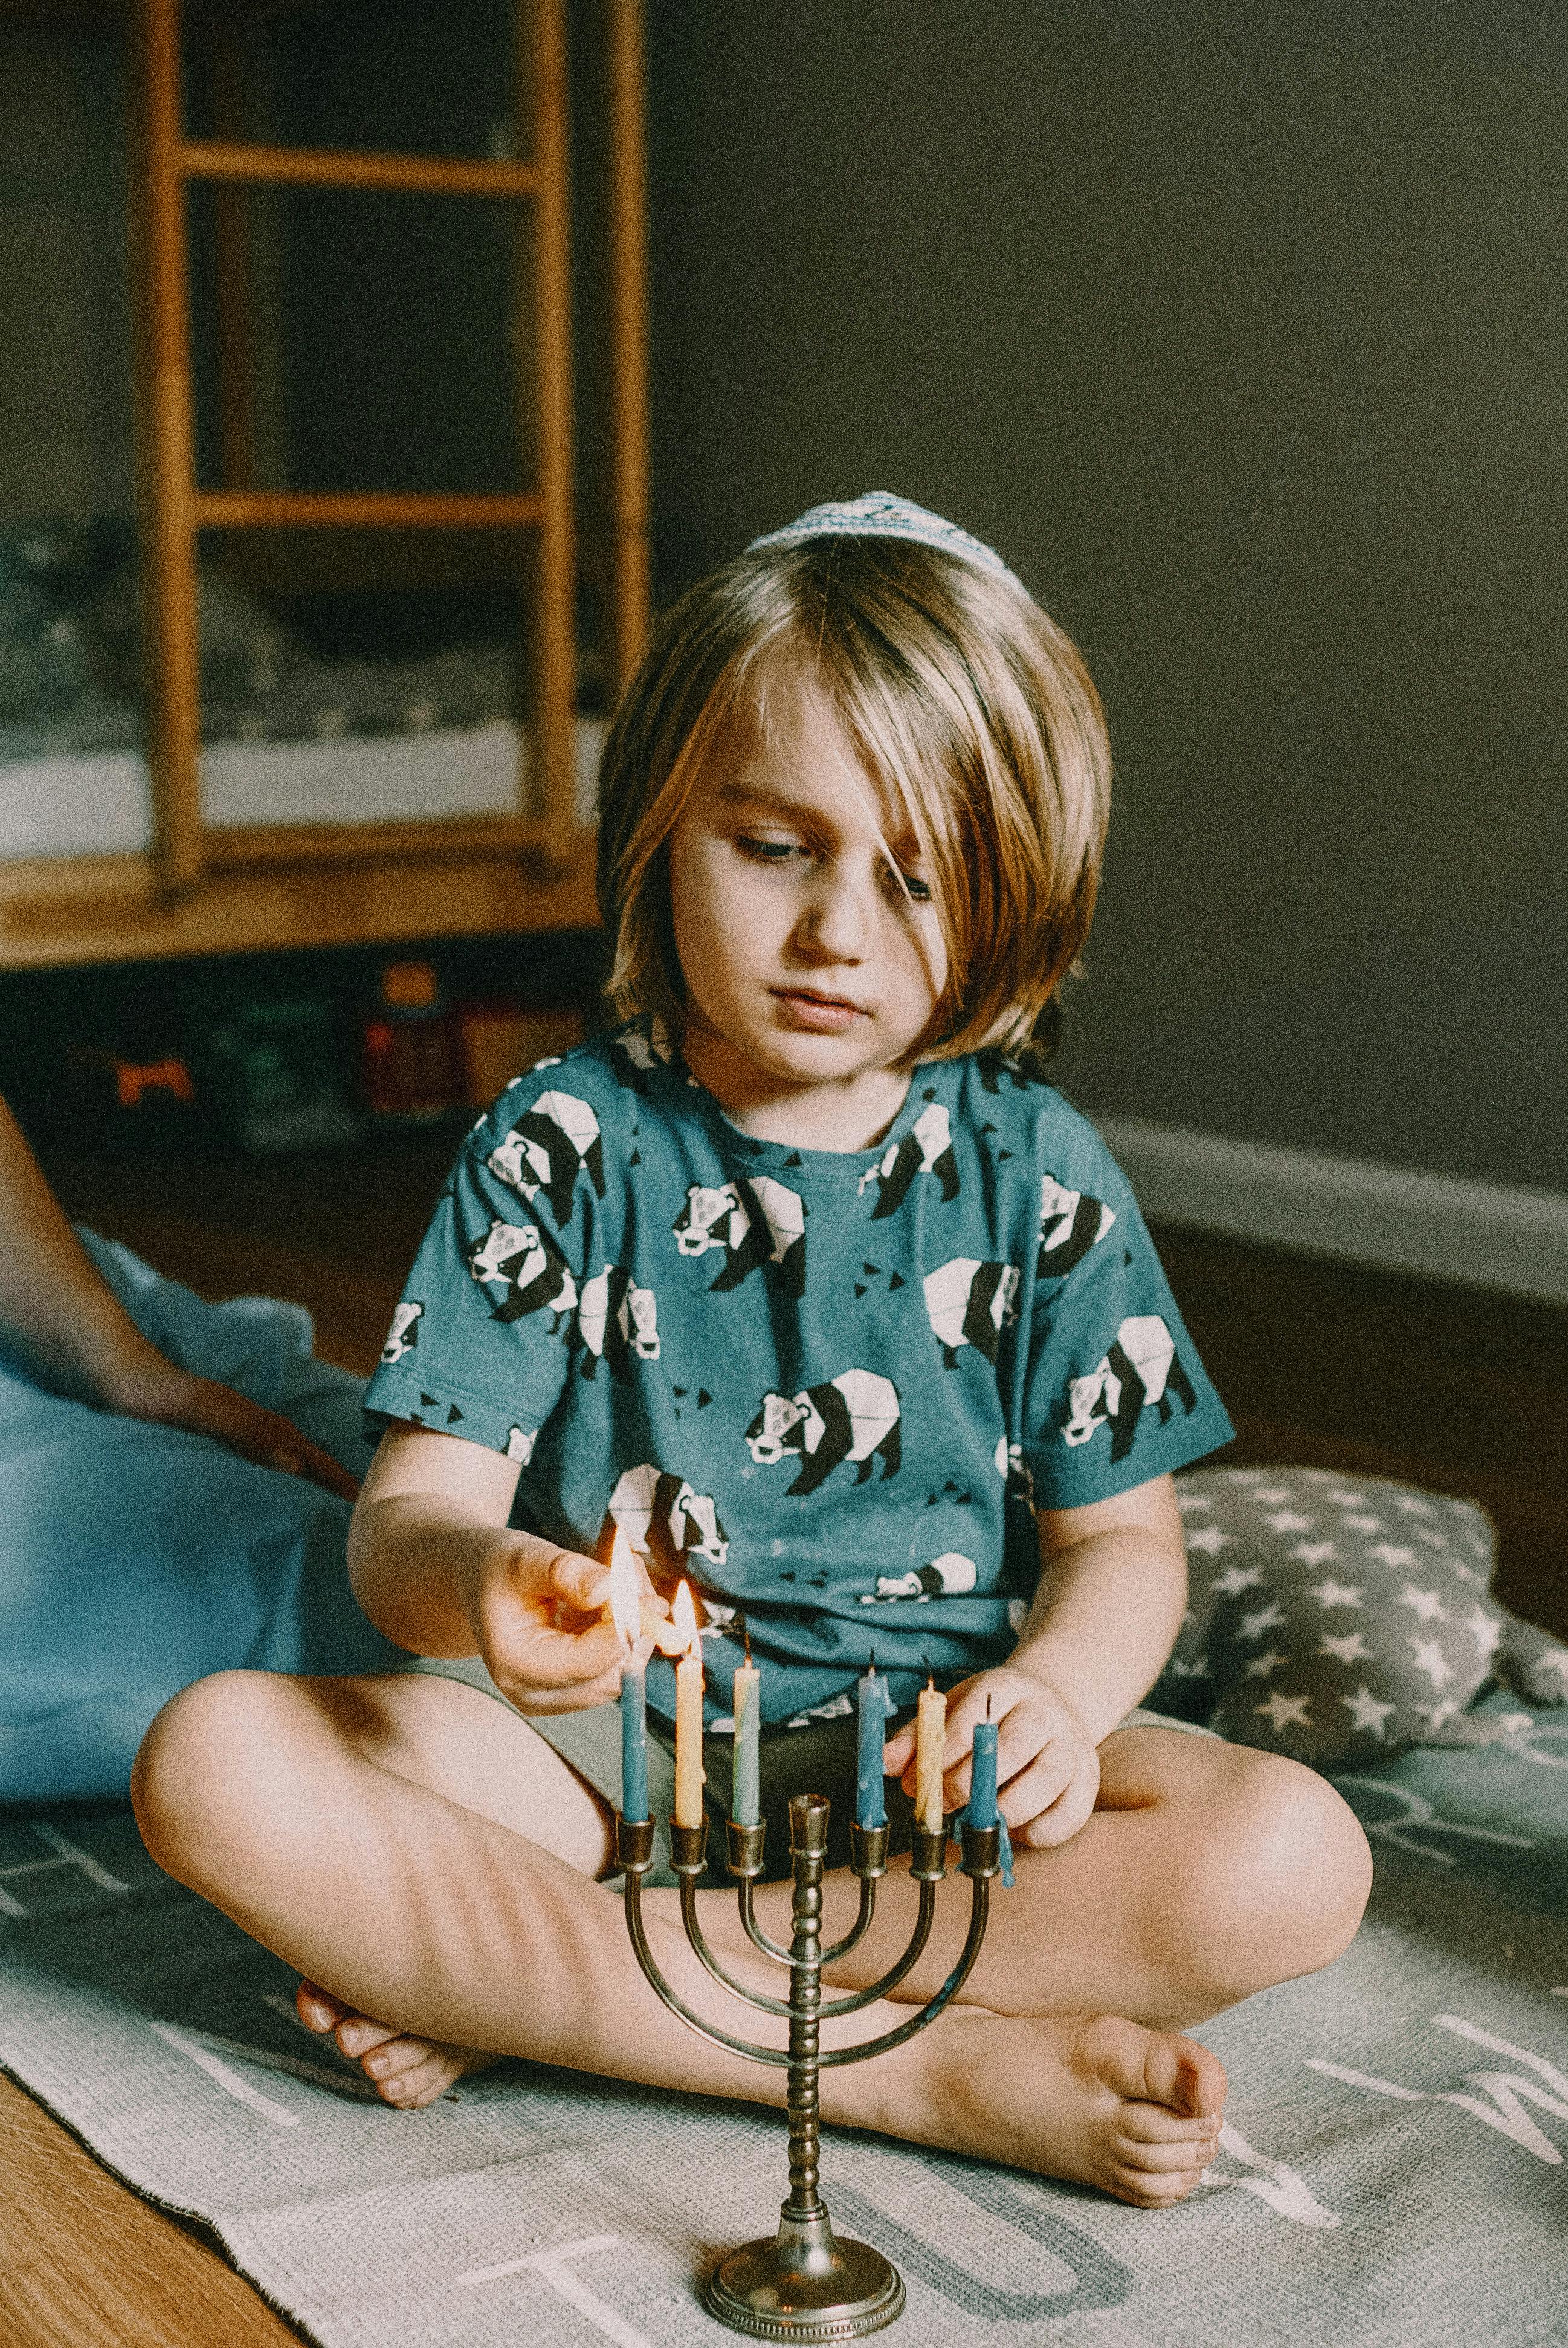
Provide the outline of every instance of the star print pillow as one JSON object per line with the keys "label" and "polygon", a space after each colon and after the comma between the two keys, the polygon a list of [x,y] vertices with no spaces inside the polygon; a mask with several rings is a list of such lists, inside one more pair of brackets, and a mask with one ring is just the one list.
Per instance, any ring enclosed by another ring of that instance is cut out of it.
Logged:
{"label": "star print pillow", "polygon": [[1478,1504],[1412,1489],[1386,1479],[1307,1468],[1242,1470],[1199,1468],[1177,1478],[1188,1556],[1191,1602],[1176,1648],[1149,1704],[1211,1726],[1230,1739],[1327,1767],[1406,1746],[1486,1743],[1499,1732],[1497,1716],[1472,1716],[1469,1707],[1485,1687],[1500,1682],[1533,1704],[1568,1701],[1568,1646],[1512,1615],[1489,1594],[1495,1560],[1495,1528]]}

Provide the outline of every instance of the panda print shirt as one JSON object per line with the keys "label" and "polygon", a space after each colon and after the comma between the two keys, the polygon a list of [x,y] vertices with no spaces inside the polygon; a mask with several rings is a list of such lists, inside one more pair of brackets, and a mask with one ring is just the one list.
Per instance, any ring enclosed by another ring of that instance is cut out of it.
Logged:
{"label": "panda print shirt", "polygon": [[[498,1449],[522,1467],[513,1522],[603,1558],[618,1524],[665,1592],[685,1577],[701,1602],[710,1716],[725,1715],[748,1627],[770,1721],[827,1716],[845,1709],[872,1652],[898,1704],[911,1702],[929,1665],[943,1684],[1007,1658],[1039,1580],[1034,1508],[1085,1505],[1187,1465],[1229,1439],[1233,1429],[1194,1353],[1126,1181],[1091,1125],[1054,1090],[988,1056],[920,1065],[888,1137],[875,1150],[837,1154],[751,1138],[732,1126],[657,1026],[639,1023],[518,1077],[467,1138],[414,1265],[367,1399],[373,1428],[407,1421]],[[649,1702],[672,1715],[672,1670],[659,1657],[649,1667]]]}

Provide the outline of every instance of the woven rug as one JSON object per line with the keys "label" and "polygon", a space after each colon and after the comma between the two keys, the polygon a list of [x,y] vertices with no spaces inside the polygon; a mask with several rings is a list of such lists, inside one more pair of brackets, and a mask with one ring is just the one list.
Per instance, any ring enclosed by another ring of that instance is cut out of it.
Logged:
{"label": "woven rug", "polygon": [[[904,2348],[1009,2348],[1070,2338],[1076,2348],[1528,2348],[1568,2338],[1568,1722],[1498,1703],[1499,1745],[1475,1752],[1412,1754],[1341,1781],[1372,1835],[1378,1880],[1358,1941],[1331,1972],[1255,1998],[1204,2031],[1234,2085],[1221,2157],[1193,2200],[1158,2217],[1005,2170],[838,2133],[826,2138],[824,2179],[836,2223],[892,2255],[908,2284]],[[784,2127],[778,2116],[508,2063],[421,2114],[392,2114],[292,2019],[292,1976],[213,1911],[157,1873],[123,1811],[0,1820],[0,2061],[138,2190],[212,2225],[242,2271],[325,2348],[672,2348],[728,2336],[700,2310],[693,2283],[720,2249],[772,2229],[784,2186]]]}

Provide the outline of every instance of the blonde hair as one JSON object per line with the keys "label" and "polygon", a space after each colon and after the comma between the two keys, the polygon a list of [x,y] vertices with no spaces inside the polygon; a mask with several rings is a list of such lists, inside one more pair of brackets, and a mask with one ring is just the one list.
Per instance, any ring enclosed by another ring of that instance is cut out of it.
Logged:
{"label": "blonde hair", "polygon": [[884,785],[918,843],[947,946],[948,978],[932,1021],[910,1057],[951,1057],[979,1049],[1039,1058],[1054,1043],[1056,991],[1082,947],[1092,918],[1109,809],[1112,756],[1099,696],[1072,642],[1017,583],[954,555],[895,537],[829,535],[749,551],[697,582],[661,618],[610,726],[600,769],[599,902],[616,947],[608,994],[618,1014],[661,1016],[679,1032],[685,1000],[671,913],[667,842],[706,759],[764,699],[767,683],[805,681],[825,695],[866,768]]}

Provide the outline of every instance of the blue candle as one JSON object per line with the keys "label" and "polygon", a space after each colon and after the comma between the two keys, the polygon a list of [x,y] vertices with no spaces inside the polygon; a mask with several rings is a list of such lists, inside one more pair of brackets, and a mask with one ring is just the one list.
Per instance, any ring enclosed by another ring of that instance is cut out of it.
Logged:
{"label": "blue candle", "polygon": [[630,1822],[643,1823],[651,1817],[648,1790],[645,1678],[645,1667],[630,1663],[622,1670],[620,1701],[621,1730],[621,1816]]}
{"label": "blue candle", "polygon": [[998,1824],[998,1725],[989,1720],[978,1724],[974,1732],[970,1794],[966,1814],[967,1822],[978,1828],[987,1828]]}
{"label": "blue candle", "polygon": [[876,1676],[874,1657],[867,1673],[857,1684],[858,1728],[856,1822],[863,1828],[877,1828],[886,1824],[883,1780],[883,1755],[890,1702],[887,1682]]}

